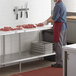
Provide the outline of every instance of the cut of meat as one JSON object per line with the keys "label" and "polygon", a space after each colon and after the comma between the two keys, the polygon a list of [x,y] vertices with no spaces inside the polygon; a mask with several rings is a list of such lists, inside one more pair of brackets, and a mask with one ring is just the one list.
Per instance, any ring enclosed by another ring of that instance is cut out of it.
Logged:
{"label": "cut of meat", "polygon": [[35,28],[37,27],[33,25],[35,24],[25,24],[27,25],[22,25],[22,27],[27,29],[28,27],[28,29],[31,28]]}
{"label": "cut of meat", "polygon": [[36,24],[37,27],[40,27],[45,25],[42,23]]}
{"label": "cut of meat", "polygon": [[22,27],[22,25],[18,25],[15,27]]}
{"label": "cut of meat", "polygon": [[18,30],[22,30],[22,28],[20,27],[13,28],[11,27],[3,27],[5,28],[1,28],[0,31],[11,31]]}
{"label": "cut of meat", "polygon": [[1,28],[0,31],[10,31],[14,28],[10,27],[3,27],[5,28]]}
{"label": "cut of meat", "polygon": [[13,29],[15,30],[22,30],[22,28],[18,27],[16,28]]}

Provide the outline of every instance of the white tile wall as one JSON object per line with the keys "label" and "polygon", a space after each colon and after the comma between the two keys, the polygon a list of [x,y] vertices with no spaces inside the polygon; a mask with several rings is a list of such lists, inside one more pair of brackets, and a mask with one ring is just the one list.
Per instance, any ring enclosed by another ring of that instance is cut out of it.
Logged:
{"label": "white tile wall", "polygon": [[67,10],[67,12],[75,12],[76,14],[76,0],[63,0],[64,4],[65,3]]}
{"label": "white tile wall", "polygon": [[[68,13],[69,12],[75,12],[76,14],[76,0],[62,0],[64,3],[66,7]],[[54,0],[51,0],[51,6],[52,6],[51,10],[53,10],[55,4]]]}

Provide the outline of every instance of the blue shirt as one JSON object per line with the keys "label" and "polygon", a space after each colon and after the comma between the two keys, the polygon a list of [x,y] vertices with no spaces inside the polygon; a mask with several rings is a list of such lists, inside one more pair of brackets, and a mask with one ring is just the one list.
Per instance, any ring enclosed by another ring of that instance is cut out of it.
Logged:
{"label": "blue shirt", "polygon": [[62,22],[63,23],[62,27],[62,31],[63,30],[67,29],[66,20],[66,9],[62,1],[56,3],[54,8],[53,15],[52,19],[55,21]]}

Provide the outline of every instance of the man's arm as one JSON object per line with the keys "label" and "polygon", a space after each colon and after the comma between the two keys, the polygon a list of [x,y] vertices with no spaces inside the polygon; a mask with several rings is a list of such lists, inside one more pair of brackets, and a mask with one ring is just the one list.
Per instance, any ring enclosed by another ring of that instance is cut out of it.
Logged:
{"label": "man's arm", "polygon": [[[56,20],[57,22],[57,20],[60,16],[60,7],[59,6],[55,6],[54,9],[53,16],[50,16],[48,19],[41,23],[41,24],[46,25],[48,25],[48,23],[54,23]],[[40,24],[39,23],[39,25],[40,25]]]}
{"label": "man's arm", "polygon": [[43,22],[44,25],[47,25],[49,23],[54,23],[54,20],[53,20],[51,15],[48,19]]}
{"label": "man's arm", "polygon": [[54,19],[53,21],[52,16],[51,16],[46,20],[48,24],[49,23],[51,23],[49,22],[54,23]]}
{"label": "man's arm", "polygon": [[57,20],[60,16],[60,7],[59,6],[55,6],[54,9],[53,16],[51,16],[46,20],[42,23],[45,25],[51,22],[52,23],[54,23],[56,20],[57,22]]}

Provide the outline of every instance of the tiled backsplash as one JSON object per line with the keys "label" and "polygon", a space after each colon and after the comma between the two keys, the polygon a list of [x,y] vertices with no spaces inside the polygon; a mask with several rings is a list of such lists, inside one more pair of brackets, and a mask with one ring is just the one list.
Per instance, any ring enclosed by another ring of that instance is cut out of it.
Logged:
{"label": "tiled backsplash", "polygon": [[71,12],[67,12],[67,16],[74,16],[72,15],[76,16],[76,13]]}

